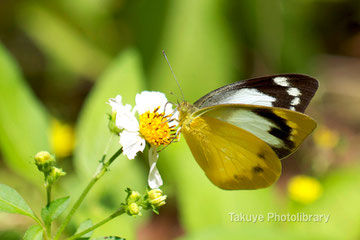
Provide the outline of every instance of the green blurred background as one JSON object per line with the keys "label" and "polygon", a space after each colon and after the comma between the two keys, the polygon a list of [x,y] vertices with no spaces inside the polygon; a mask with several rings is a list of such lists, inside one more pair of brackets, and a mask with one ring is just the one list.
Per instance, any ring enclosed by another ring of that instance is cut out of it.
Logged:
{"label": "green blurred background", "polygon": [[[360,140],[360,0],[242,0],[238,1],[204,0],[76,0],[0,0],[0,182],[14,187],[37,212],[45,203],[45,193],[42,187],[42,177],[36,170],[33,160],[34,154],[41,150],[48,150],[58,155],[59,165],[69,174],[58,182],[54,190],[55,198],[71,194],[74,200],[93,173],[109,137],[106,114],[111,111],[106,101],[120,93],[127,103],[134,104],[135,94],[143,90],[164,91],[170,100],[176,101],[180,93],[161,52],[165,49],[187,100],[192,102],[211,90],[231,82],[262,75],[285,73],[303,73],[316,77],[320,83],[320,89],[306,112],[318,121],[318,129],[302,146],[299,151],[283,161],[283,173],[279,181],[270,188],[253,191],[223,191],[211,184],[194,160],[184,140],[170,146],[160,154],[158,166],[165,183],[163,189],[168,196],[168,204],[161,209],[159,216],[149,214],[136,218],[123,216],[95,231],[94,236],[113,235],[139,240],[198,239],[360,239]],[[122,157],[115,163],[111,172],[96,185],[67,230],[70,235],[79,223],[90,217],[95,223],[108,215],[124,200],[126,186],[144,192],[148,173],[147,152],[131,162]],[[254,214],[281,213],[331,214],[329,223],[273,222],[246,223],[230,221],[230,212]],[[23,234],[32,223],[30,218],[0,213],[0,239],[21,239]],[[115,143],[109,151],[114,151],[117,147]]]}

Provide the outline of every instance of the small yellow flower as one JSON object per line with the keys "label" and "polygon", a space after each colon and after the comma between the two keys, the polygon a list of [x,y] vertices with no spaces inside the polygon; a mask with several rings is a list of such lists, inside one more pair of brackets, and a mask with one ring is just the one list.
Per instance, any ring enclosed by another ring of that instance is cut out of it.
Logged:
{"label": "small yellow flower", "polygon": [[71,155],[74,148],[75,142],[75,136],[74,132],[73,127],[67,124],[61,122],[55,119],[52,121],[51,130],[51,142],[52,148],[56,156],[62,158],[62,157],[66,157]]}
{"label": "small yellow flower", "polygon": [[335,147],[338,144],[339,140],[339,134],[335,131],[330,129],[325,126],[321,126],[314,134],[314,142],[320,147],[326,149],[331,149]]}
{"label": "small yellow flower", "polygon": [[307,176],[303,175],[299,175],[290,179],[289,183],[288,184],[288,191],[289,197],[293,200],[304,204],[308,204],[313,202],[318,199],[321,195],[322,193],[322,187],[318,180],[312,177]]}

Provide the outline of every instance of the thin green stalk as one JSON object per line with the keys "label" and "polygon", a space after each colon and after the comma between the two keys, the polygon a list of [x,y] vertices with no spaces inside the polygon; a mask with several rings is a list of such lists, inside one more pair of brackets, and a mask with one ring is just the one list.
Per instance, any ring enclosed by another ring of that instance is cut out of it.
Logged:
{"label": "thin green stalk", "polygon": [[91,227],[71,237],[66,239],[67,240],[73,240],[78,238],[90,232],[106,223],[115,218],[125,213],[125,209],[124,207],[120,207],[116,212],[112,214],[108,217]]}
{"label": "thin green stalk", "polygon": [[[46,207],[48,207],[50,205],[51,201],[51,196],[52,184],[49,184],[47,177],[46,178],[45,183],[47,199],[47,203]],[[46,224],[45,225],[46,231],[46,235],[50,240],[51,238],[51,222],[50,222]]]}
{"label": "thin green stalk", "polygon": [[51,202],[51,195],[52,185],[48,184],[46,184],[47,198],[47,206],[49,206]]}
{"label": "thin green stalk", "polygon": [[102,161],[100,161],[100,165],[99,165],[97,170],[91,180],[78,199],[75,203],[74,205],[65,219],[60,226],[54,238],[54,240],[58,240],[63,231],[70,221],[72,217],[77,210],[80,205],[83,201],[86,196],[95,183],[104,175],[110,165],[122,152],[122,148],[120,148],[109,160],[108,162],[104,163],[105,155],[102,157]]}
{"label": "thin green stalk", "polygon": [[107,166],[105,167],[109,167],[114,160],[121,154],[122,154],[123,150],[121,147],[108,161],[105,165]]}

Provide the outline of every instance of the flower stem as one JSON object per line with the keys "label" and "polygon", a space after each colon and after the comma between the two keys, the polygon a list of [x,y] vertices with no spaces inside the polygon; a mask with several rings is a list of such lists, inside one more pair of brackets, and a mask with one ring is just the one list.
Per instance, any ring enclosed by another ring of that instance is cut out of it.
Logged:
{"label": "flower stem", "polygon": [[[45,179],[46,179],[45,185],[46,189],[47,201],[46,207],[49,207],[51,202],[51,196],[52,184],[50,184],[47,178],[47,175]],[[45,223],[46,230],[46,234],[49,240],[50,238],[51,240],[51,222],[47,222],[49,223]]]}
{"label": "flower stem", "polygon": [[46,184],[47,198],[47,206],[49,206],[51,202],[51,193],[52,185],[48,183]]}
{"label": "flower stem", "polygon": [[117,152],[113,154],[113,155],[108,161],[104,163],[105,155],[103,156],[99,166],[98,166],[97,170],[88,184],[72,208],[62,224],[60,226],[54,238],[54,240],[58,240],[61,234],[70,221],[72,217],[77,210],[80,205],[83,201],[86,196],[95,183],[104,175],[110,165],[122,152],[122,148],[120,148]]}
{"label": "flower stem", "polygon": [[114,218],[118,217],[118,216],[123,214],[124,212],[125,214],[125,209],[124,207],[120,207],[117,211],[109,216],[103,220],[99,222],[93,226],[71,237],[66,239],[67,240],[73,240],[79,238],[87,233],[88,233],[101,226]]}
{"label": "flower stem", "polygon": [[109,167],[116,158],[121,154],[122,154],[123,150],[122,147],[108,160],[109,161],[105,163],[106,167]]}

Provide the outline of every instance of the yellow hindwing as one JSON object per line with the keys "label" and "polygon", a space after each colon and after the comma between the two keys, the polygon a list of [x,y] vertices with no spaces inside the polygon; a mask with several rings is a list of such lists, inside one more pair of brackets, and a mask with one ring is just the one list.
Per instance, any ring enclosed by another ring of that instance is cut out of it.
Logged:
{"label": "yellow hindwing", "polygon": [[196,160],[211,181],[217,186],[223,189],[233,190],[238,189],[255,189],[268,187],[274,183],[279,177],[281,173],[281,163],[278,157],[268,144],[252,134],[242,129],[228,123],[206,116],[199,116],[187,121],[182,127],[182,132]]}

